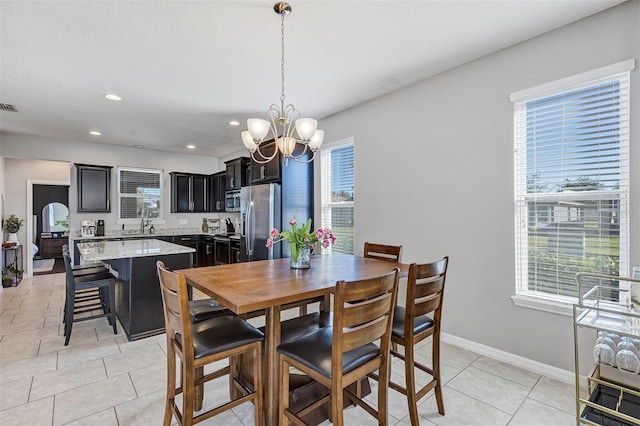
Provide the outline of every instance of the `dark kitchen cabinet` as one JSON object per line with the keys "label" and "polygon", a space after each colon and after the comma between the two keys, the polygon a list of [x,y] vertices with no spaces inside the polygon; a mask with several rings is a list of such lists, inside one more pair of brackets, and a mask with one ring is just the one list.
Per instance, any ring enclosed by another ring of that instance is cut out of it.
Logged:
{"label": "dark kitchen cabinet", "polygon": [[203,266],[202,261],[202,248],[201,239],[200,235],[183,235],[179,236],[174,236],[171,242],[175,244],[193,248],[197,251],[191,253],[192,257],[192,263],[193,267]]}
{"label": "dark kitchen cabinet", "polygon": [[248,185],[249,183],[246,179],[250,161],[249,158],[241,157],[236,159],[225,162],[226,168],[226,183],[225,185],[226,191],[238,190],[242,187]]}
{"label": "dark kitchen cabinet", "polygon": [[200,258],[201,258],[201,266],[215,266],[215,236],[208,236],[204,235],[206,236],[202,236],[202,250]]}
{"label": "dark kitchen cabinet", "polygon": [[172,213],[186,213],[207,212],[209,207],[208,202],[209,196],[208,192],[209,180],[209,176],[202,175],[172,172],[171,174],[171,201],[172,199],[171,210]]}
{"label": "dark kitchen cabinet", "polygon": [[78,201],[77,208],[77,212],[110,212],[110,194],[111,172],[112,167],[108,166],[99,166],[83,164],[76,164],[77,174]]}
{"label": "dark kitchen cabinet", "polygon": [[[252,157],[251,162],[251,177],[252,175],[251,185],[281,181],[281,155],[279,152],[275,158],[268,162],[263,164],[256,162]],[[274,141],[261,144],[260,151],[268,158],[273,155],[276,148]],[[264,160],[257,151],[254,155],[260,160]]]}
{"label": "dark kitchen cabinet", "polygon": [[226,172],[219,172],[209,177],[209,212],[225,212],[225,202],[226,180]]}

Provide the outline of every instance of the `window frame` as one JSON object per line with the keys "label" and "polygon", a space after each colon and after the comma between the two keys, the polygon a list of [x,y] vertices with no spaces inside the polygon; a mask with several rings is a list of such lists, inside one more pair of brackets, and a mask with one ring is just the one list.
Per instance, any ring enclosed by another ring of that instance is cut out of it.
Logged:
{"label": "window frame", "polygon": [[[630,71],[635,68],[635,60],[631,59],[524,90],[512,93],[509,100],[515,105],[513,110],[514,126],[514,231],[515,253],[515,294],[511,297],[514,305],[565,315],[572,315],[571,308],[578,298],[547,293],[529,289],[527,274],[522,271],[523,256],[528,256],[528,231],[521,231],[523,225],[528,230],[529,226],[519,224],[523,220],[528,220],[526,203],[533,199],[540,198],[559,199],[563,196],[557,193],[527,194],[527,179],[526,150],[518,149],[526,146],[526,120],[522,120],[518,114],[526,114],[526,107],[518,110],[519,106],[531,101],[573,91],[578,89],[601,84],[601,80],[605,80],[625,74],[627,94],[630,98]],[[621,186],[615,193],[620,203],[620,210],[626,212],[626,220],[620,220],[620,249],[619,272],[623,276],[629,268],[630,231],[629,227],[630,209],[629,201],[631,192],[630,183],[628,177],[630,170],[629,145],[629,116],[630,100],[626,99],[625,112],[622,112],[619,145],[621,174],[626,172],[626,182],[621,178]],[[609,196],[613,192],[606,191],[581,191],[571,196],[602,200],[601,195]],[[524,218],[518,211],[524,211]]]}
{"label": "window frame", "polygon": [[[353,208],[354,216],[355,221],[355,211],[356,207],[355,202],[356,195],[355,172],[355,139],[351,137],[345,139],[329,143],[323,145],[320,151],[319,172],[320,178],[320,227],[331,227],[330,212],[333,207],[349,207]],[[326,162],[331,160],[331,153],[336,149],[343,148],[347,146],[353,146],[354,168],[354,201],[343,201],[336,203],[330,201],[331,193],[331,188],[325,188],[325,170]],[[352,237],[353,241],[353,252],[350,254],[355,254],[355,224],[354,224]],[[327,249],[322,249],[327,253],[332,253],[333,247],[330,245]]]}
{"label": "window frame", "polygon": [[164,184],[164,169],[157,169],[127,166],[117,166],[117,187],[118,219],[117,224],[122,225],[139,224],[141,219],[141,218],[121,218],[122,197],[131,198],[138,198],[138,196],[134,196],[131,194],[125,194],[121,193],[121,181],[122,177],[121,172],[124,171],[157,174],[159,178],[159,217],[151,219],[154,224],[165,224],[164,213],[165,207]]}

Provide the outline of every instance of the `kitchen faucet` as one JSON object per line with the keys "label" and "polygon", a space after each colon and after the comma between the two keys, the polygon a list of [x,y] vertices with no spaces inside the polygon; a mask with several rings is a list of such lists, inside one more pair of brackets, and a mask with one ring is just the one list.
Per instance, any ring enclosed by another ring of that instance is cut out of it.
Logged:
{"label": "kitchen faucet", "polygon": [[[148,226],[149,226],[149,218],[148,220],[149,213],[147,209],[145,208],[143,208],[141,216],[141,220],[140,229],[141,234],[144,234],[144,228]],[[145,225],[145,215],[147,219]]]}

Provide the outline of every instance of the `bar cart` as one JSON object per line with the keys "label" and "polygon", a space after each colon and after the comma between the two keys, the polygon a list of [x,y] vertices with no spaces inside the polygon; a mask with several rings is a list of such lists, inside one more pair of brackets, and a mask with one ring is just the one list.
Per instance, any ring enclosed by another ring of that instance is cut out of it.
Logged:
{"label": "bar cart", "polygon": [[[636,298],[640,291],[640,279],[590,273],[579,273],[576,278],[578,283],[579,302],[573,306],[574,345],[575,353],[576,415],[576,424],[617,426],[640,425],[640,376],[637,369],[640,365],[640,360],[637,353],[640,348],[640,302]],[[580,395],[579,328],[594,329],[599,337],[594,348],[595,365],[587,378],[587,396]]]}

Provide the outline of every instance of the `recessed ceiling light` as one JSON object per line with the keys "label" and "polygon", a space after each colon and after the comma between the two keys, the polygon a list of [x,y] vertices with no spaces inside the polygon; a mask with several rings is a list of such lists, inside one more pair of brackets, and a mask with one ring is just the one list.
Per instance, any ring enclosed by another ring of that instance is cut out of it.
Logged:
{"label": "recessed ceiling light", "polygon": [[144,148],[144,145],[141,145],[137,144],[133,146],[136,148],[137,148],[141,149]]}
{"label": "recessed ceiling light", "polygon": [[185,146],[189,149],[194,149],[197,147],[194,145],[190,144]]}
{"label": "recessed ceiling light", "polygon": [[234,126],[238,126],[241,124],[238,121],[234,120],[233,120],[229,122],[229,125]]}
{"label": "recessed ceiling light", "polygon": [[119,101],[123,99],[119,96],[115,94],[105,94],[104,97],[109,100],[115,101]]}
{"label": "recessed ceiling light", "polygon": [[100,136],[101,134],[101,132],[97,131],[91,131],[88,133],[94,136]]}

